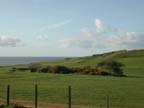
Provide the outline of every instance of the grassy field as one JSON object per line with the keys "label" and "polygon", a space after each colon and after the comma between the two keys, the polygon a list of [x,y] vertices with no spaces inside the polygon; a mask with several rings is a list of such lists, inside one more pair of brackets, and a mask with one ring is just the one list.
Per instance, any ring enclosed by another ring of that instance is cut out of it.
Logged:
{"label": "grassy field", "polygon": [[[144,88],[143,84],[144,80],[144,56],[140,55],[141,56],[137,56],[121,57],[117,58],[114,54],[114,56],[110,55],[109,56],[118,60],[125,64],[124,72],[127,76],[128,77],[124,77],[102,76],[83,75],[77,74],[59,74],[37,73],[31,73],[27,71],[25,72],[11,72],[9,71],[11,67],[0,67],[0,98],[5,98],[6,87],[7,83],[11,85],[11,98],[14,99],[30,100],[34,100],[34,85],[36,82],[39,86],[39,96],[38,100],[41,102],[56,103],[67,104],[67,95],[68,95],[67,91],[68,85],[72,85],[72,104],[74,105],[87,106],[91,106],[97,108],[105,108],[106,100],[106,96],[109,95],[110,97],[110,108],[144,108]],[[88,66],[86,65],[94,66],[97,64],[96,63],[104,59],[108,59],[108,57],[100,56],[96,57],[95,56],[91,57],[81,58],[59,61],[61,62],[45,63],[41,63],[44,65],[48,65],[46,64],[53,65],[60,64],[62,65],[74,67],[79,66]]]}

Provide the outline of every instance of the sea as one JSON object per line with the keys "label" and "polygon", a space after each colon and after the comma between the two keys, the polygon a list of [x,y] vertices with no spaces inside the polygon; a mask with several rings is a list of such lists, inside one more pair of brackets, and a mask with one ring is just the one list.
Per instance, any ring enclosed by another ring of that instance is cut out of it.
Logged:
{"label": "sea", "polygon": [[25,64],[35,63],[42,62],[51,62],[61,60],[63,60],[67,57],[0,57],[0,66],[5,66],[10,65],[8,66],[12,65]]}

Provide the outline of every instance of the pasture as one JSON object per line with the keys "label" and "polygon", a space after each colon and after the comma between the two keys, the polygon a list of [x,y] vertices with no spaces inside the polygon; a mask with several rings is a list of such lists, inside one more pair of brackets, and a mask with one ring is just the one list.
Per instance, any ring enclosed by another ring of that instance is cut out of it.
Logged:
{"label": "pasture", "polygon": [[[35,72],[37,73],[32,73],[28,71],[18,71],[14,72],[8,71],[12,68],[11,66],[1,67],[0,68],[0,98],[5,100],[6,96],[6,88],[7,84],[11,84],[11,94],[10,98],[14,100],[34,101],[34,84],[37,83],[38,85],[38,102],[44,102],[48,103],[57,104],[67,105],[68,101],[68,86],[71,85],[72,87],[72,105],[80,106],[84,106],[90,108],[105,108],[106,104],[106,96],[109,95],[110,99],[110,108],[144,108],[144,88],[143,84],[144,80],[144,57],[125,57],[127,58],[123,58],[117,59],[117,60],[125,64],[124,71],[124,72],[127,77],[102,76],[92,75],[70,74],[59,74],[41,73]],[[61,64],[67,66],[85,66],[89,64],[90,66],[94,66],[100,58],[98,60],[90,58],[88,58],[72,59],[64,61],[49,63],[42,63],[40,64],[47,65],[52,65]],[[84,62],[80,62],[80,60],[86,61]],[[20,65],[16,66],[20,68]]]}

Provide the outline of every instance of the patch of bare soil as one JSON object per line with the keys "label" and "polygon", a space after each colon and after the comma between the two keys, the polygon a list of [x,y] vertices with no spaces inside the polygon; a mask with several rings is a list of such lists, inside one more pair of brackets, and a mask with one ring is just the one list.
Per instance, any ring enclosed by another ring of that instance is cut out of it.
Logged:
{"label": "patch of bare soil", "polygon": [[[42,102],[38,102],[38,108],[68,108],[68,105],[62,104],[50,103]],[[19,104],[29,108],[34,108],[35,105],[33,101],[30,101],[18,99],[19,100],[10,100],[11,103]],[[72,104],[72,108],[95,108],[93,107],[81,106],[73,105]],[[7,100],[3,99],[0,99],[0,102],[4,102]]]}

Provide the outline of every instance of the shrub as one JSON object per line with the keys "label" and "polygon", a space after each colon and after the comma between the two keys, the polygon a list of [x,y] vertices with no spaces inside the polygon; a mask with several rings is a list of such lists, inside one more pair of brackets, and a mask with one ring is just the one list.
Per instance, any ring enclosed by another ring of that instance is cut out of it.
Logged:
{"label": "shrub", "polygon": [[29,69],[30,68],[25,68],[21,67],[23,68],[16,68],[16,70],[21,71],[28,71]]}
{"label": "shrub", "polygon": [[30,71],[32,72],[36,72],[51,73],[63,74],[76,73],[83,74],[98,75],[106,76],[108,75],[119,76],[123,76],[123,72],[121,67],[124,65],[116,61],[103,61],[99,63],[98,63],[97,67],[92,67],[88,66],[82,67],[70,68],[63,66],[58,65],[54,66],[43,66],[39,64],[31,64],[29,67]]}
{"label": "shrub", "polygon": [[45,66],[47,67],[40,67],[39,72],[47,73],[50,72],[51,68],[50,66]]}
{"label": "shrub", "polygon": [[10,70],[10,72],[14,72],[18,69],[16,67],[12,67]]}
{"label": "shrub", "polygon": [[111,75],[116,76],[124,76],[123,73],[122,67],[125,66],[121,63],[116,61],[110,60],[106,60],[108,61],[103,61],[99,63],[98,63],[97,67],[103,68],[105,70]]}
{"label": "shrub", "polygon": [[30,72],[38,72],[39,70],[42,66],[39,64],[31,64],[29,67]]}
{"label": "shrub", "polygon": [[86,67],[76,68],[71,68],[71,69],[73,72],[74,73],[86,74],[95,75],[100,75],[99,72],[98,68],[93,68],[89,66],[84,66]]}
{"label": "shrub", "polygon": [[64,66],[57,66],[59,65],[51,67],[50,71],[53,73],[61,73],[65,74],[72,73],[72,70],[71,69]]}
{"label": "shrub", "polygon": [[105,76],[111,75],[110,74],[110,73],[102,71],[101,73],[100,71],[100,75]]}

